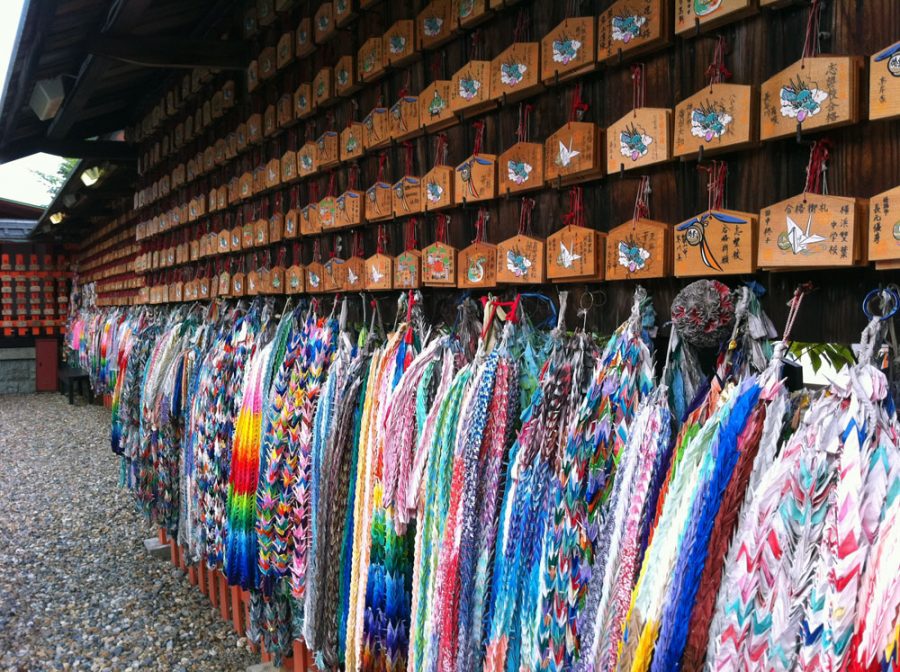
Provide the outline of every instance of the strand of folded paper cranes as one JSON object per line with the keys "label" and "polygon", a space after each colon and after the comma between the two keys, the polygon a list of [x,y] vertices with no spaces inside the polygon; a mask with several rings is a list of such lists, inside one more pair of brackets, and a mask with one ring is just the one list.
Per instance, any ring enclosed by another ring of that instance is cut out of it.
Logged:
{"label": "strand of folded paper cranes", "polygon": [[[701,281],[681,292],[672,310],[674,324],[661,375],[656,377],[652,347],[654,315],[648,296],[638,288],[630,315],[604,344],[582,329],[565,331],[565,292],[550,331],[531,324],[520,296],[513,302],[461,300],[453,325],[428,325],[416,294],[402,295],[395,327],[386,334],[376,307],[356,325],[348,320],[347,301],[326,316],[314,302],[277,309],[270,300],[175,309],[82,309],[71,316],[68,344],[99,390],[112,394],[112,446],[140,509],[175,537],[189,559],[224,571],[229,583],[251,591],[249,636],[279,659],[302,637],[323,669],[447,672],[742,670],[900,670],[900,434],[887,380],[876,361],[887,321],[873,315],[861,337],[856,365],[823,390],[788,391],[781,376],[789,335],[804,295],[797,291],[784,337],[778,343],[753,291]],[[705,379],[693,344],[722,343],[714,375]],[[896,309],[900,299],[889,292],[876,295]]]}

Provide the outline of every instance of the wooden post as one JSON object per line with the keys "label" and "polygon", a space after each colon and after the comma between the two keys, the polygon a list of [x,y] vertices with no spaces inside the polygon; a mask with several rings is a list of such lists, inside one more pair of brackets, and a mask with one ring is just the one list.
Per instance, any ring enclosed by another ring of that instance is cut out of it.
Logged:
{"label": "wooden post", "polygon": [[242,636],[244,633],[244,626],[243,617],[244,611],[241,590],[239,586],[230,586],[231,615],[233,627],[236,633]]}
{"label": "wooden post", "polygon": [[179,551],[177,543],[174,539],[170,539],[169,547],[170,553],[170,559],[173,565],[178,566],[179,562],[178,558],[179,556]]}
{"label": "wooden post", "polygon": [[207,568],[207,594],[214,609],[218,607],[218,590],[216,576],[216,569]]}
{"label": "wooden post", "polygon": [[270,662],[272,658],[270,654],[267,651],[264,644],[261,644],[261,658],[263,662]]}
{"label": "wooden post", "polygon": [[292,643],[293,649],[294,672],[306,672],[305,648],[300,640],[295,639]]}
{"label": "wooden post", "polygon": [[164,545],[168,543],[166,532],[164,528],[160,527],[158,530],[158,539],[160,543]]}
{"label": "wooden post", "polygon": [[187,567],[187,572],[188,578],[190,585],[194,586],[198,586],[198,567],[193,565]]}
{"label": "wooden post", "polygon": [[217,575],[217,580],[219,592],[219,604],[220,614],[223,620],[227,621],[230,620],[229,607],[229,595],[228,586],[226,578],[222,572],[218,570]]}

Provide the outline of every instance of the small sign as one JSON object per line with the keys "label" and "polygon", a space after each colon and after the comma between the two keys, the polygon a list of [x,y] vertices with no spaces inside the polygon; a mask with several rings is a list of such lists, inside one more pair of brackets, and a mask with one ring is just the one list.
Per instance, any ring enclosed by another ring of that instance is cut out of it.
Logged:
{"label": "small sign", "polygon": [[394,265],[394,289],[418,289],[421,285],[421,253],[417,250],[406,250],[395,258]]}
{"label": "small sign", "polygon": [[339,58],[334,68],[335,92],[337,96],[345,97],[350,95],[360,88],[358,81],[356,64],[355,63],[355,55],[349,54]]}
{"label": "small sign", "polygon": [[366,259],[365,267],[366,271],[365,279],[366,285],[366,289],[370,291],[384,291],[393,289],[394,271],[394,258],[387,255],[378,253]]}
{"label": "small sign", "polygon": [[363,154],[364,150],[364,146],[365,126],[360,122],[352,122],[340,132],[339,155],[342,162],[349,161],[360,158]]}
{"label": "small sign", "polygon": [[491,83],[490,92],[492,98],[500,100],[505,104],[517,101],[534,94],[542,89],[540,74],[540,44],[536,42],[518,42],[511,45],[491,61]]}
{"label": "small sign", "polygon": [[544,147],[545,165],[544,179],[549,186],[558,186],[572,184],[602,176],[603,172],[600,149],[602,145],[602,131],[596,124],[589,122],[569,122],[546,139]]}
{"label": "small sign", "polygon": [[518,142],[500,155],[498,161],[499,195],[517,194],[544,187],[544,147],[541,143],[525,142]]}
{"label": "small sign", "polygon": [[455,171],[455,201],[457,205],[494,199],[497,195],[497,155],[479,153],[471,156],[458,166]]}
{"label": "small sign", "polygon": [[426,212],[444,209],[454,205],[454,188],[455,184],[454,177],[455,171],[451,166],[439,165],[431,169],[422,179],[422,198]]}
{"label": "small sign", "polygon": [[433,49],[448,41],[452,37],[454,25],[453,16],[453,4],[451,0],[432,0],[416,17],[416,35],[418,48],[424,50]]}
{"label": "small sign", "polygon": [[390,184],[383,182],[377,182],[366,190],[365,203],[365,219],[370,222],[393,218],[392,188]]}
{"label": "small sign", "polygon": [[484,61],[474,60],[468,62],[453,75],[450,87],[450,111],[455,114],[460,113],[471,114],[488,108],[494,105],[491,95],[491,61]]}
{"label": "small sign", "polygon": [[415,59],[417,55],[415,47],[415,20],[401,20],[394,23],[383,36],[383,48],[386,64],[395,67],[399,67]]}
{"label": "small sign", "polygon": [[891,119],[900,116],[900,41],[872,55],[869,64],[869,116],[870,120],[885,119]]}
{"label": "small sign", "polygon": [[599,16],[597,32],[597,59],[601,62],[630,58],[662,48],[670,43],[672,30],[672,13],[671,0],[617,0]]}
{"label": "small sign", "polygon": [[756,142],[758,124],[756,96],[752,86],[739,84],[713,83],[676,105],[674,116],[674,157],[697,155],[702,147],[705,154],[714,154],[721,151],[741,149]]}
{"label": "small sign", "polygon": [[422,266],[422,284],[428,286],[455,287],[457,278],[456,264],[457,260],[457,249],[442,242],[434,242],[423,249],[421,254]]}
{"label": "small sign", "polygon": [[617,121],[607,129],[607,173],[611,174],[665,162],[671,159],[671,135],[672,111],[664,108],[636,108]]}
{"label": "small sign", "polygon": [[392,188],[392,206],[394,217],[401,217],[420,213],[424,210],[421,196],[422,188],[421,180],[417,177],[408,175],[403,177],[394,184]]}
{"label": "small sign", "polygon": [[546,245],[547,278],[554,282],[599,281],[604,280],[604,259],[606,234],[584,227],[573,225],[566,225],[548,237]]}
{"label": "small sign", "polygon": [[359,50],[357,58],[358,68],[358,78],[363,82],[367,83],[373,81],[383,75],[385,70],[385,63],[383,59],[383,41],[382,37],[372,37],[366,41]]}
{"label": "small sign", "polygon": [[508,284],[538,284],[545,282],[545,241],[529,236],[521,234],[501,242],[497,247],[497,282]]}
{"label": "small sign", "polygon": [[708,210],[677,225],[674,232],[674,272],[676,277],[686,277],[749,274],[756,270],[757,230],[758,215],[727,210]]}
{"label": "small sign", "polygon": [[566,19],[545,35],[541,42],[541,75],[545,84],[556,83],[588,73],[596,68],[595,52],[596,38],[596,22],[594,16]]}
{"label": "small sign", "polygon": [[607,247],[605,256],[607,280],[629,280],[666,277],[670,272],[669,224],[646,219],[639,219],[635,221],[629,221],[612,229],[607,235]]}
{"label": "small sign", "polygon": [[495,287],[497,282],[497,246],[483,242],[476,242],[460,251],[457,260],[457,286],[466,289],[486,289]]}
{"label": "small sign", "polygon": [[428,85],[418,96],[418,100],[420,108],[419,117],[421,124],[426,132],[434,132],[456,124],[457,120],[450,108],[450,94],[452,82],[448,80],[437,80]]}
{"label": "small sign", "polygon": [[345,228],[358,226],[364,223],[364,214],[362,205],[364,197],[363,192],[355,190],[348,190],[344,192],[336,199],[335,208],[335,228]]}

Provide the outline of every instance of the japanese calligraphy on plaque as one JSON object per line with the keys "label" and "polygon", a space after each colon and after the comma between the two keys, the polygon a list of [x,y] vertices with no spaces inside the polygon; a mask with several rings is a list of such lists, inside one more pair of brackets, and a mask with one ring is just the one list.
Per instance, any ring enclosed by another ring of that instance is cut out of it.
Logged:
{"label": "japanese calligraphy on plaque", "polygon": [[545,244],[543,240],[523,234],[519,234],[500,243],[497,247],[497,283],[524,284],[541,283],[545,281]]}
{"label": "japanese calligraphy on plaque", "polygon": [[394,289],[416,289],[420,287],[421,283],[421,253],[417,250],[406,250],[395,258],[394,263]]}
{"label": "japanese calligraphy on plaque", "polygon": [[420,108],[419,115],[420,123],[427,132],[433,132],[454,125],[457,121],[450,108],[450,93],[452,82],[448,80],[437,80],[428,85],[418,96],[418,100]]}
{"label": "japanese calligraphy on plaque", "polygon": [[384,182],[377,182],[366,190],[365,199],[365,217],[367,221],[378,221],[391,218],[393,215],[392,192],[392,186]]}
{"label": "japanese calligraphy on plaque", "polygon": [[374,108],[363,120],[364,134],[364,146],[366,150],[386,146],[390,141],[390,121],[388,108],[379,106]]}
{"label": "japanese calligraphy on plaque", "polygon": [[333,131],[325,131],[316,142],[316,156],[318,169],[321,170],[335,166],[340,163],[339,150],[339,136],[337,132]]}
{"label": "japanese calligraphy on plaque", "polygon": [[457,250],[446,243],[437,241],[424,248],[421,252],[422,276],[422,284],[430,286],[455,287],[457,278],[456,266],[457,260]]}
{"label": "japanese calligraphy on plaque", "polygon": [[307,293],[321,293],[325,291],[324,278],[324,267],[322,263],[314,261],[306,266],[305,271],[305,289]]}
{"label": "japanese calligraphy on plaque", "polygon": [[622,58],[627,58],[658,49],[668,44],[671,39],[671,17],[672,13],[670,0],[618,0],[599,16],[597,31],[597,60],[601,62]]}
{"label": "japanese calligraphy on plaque", "polygon": [[475,242],[459,252],[457,262],[457,286],[461,288],[474,289],[496,287],[497,255],[497,246],[483,242]]}
{"label": "japanese calligraphy on plaque", "polygon": [[394,216],[398,217],[421,213],[423,209],[421,194],[422,187],[420,178],[410,175],[406,175],[396,182],[392,188],[392,207]]}
{"label": "japanese calligraphy on plaque", "polygon": [[473,113],[484,109],[494,104],[491,95],[491,61],[472,60],[467,63],[454,74],[451,80],[450,91],[450,112],[455,113]]}
{"label": "japanese calligraphy on plaque", "polygon": [[420,117],[420,107],[417,96],[413,96],[408,95],[400,98],[390,109],[390,134],[392,138],[399,141],[409,138],[417,134],[421,131]]}
{"label": "japanese calligraphy on plaque", "polygon": [[492,199],[497,196],[497,159],[496,155],[479,153],[471,156],[458,166],[455,171],[455,183],[454,188],[456,205]]}
{"label": "japanese calligraphy on plaque", "polygon": [[712,83],[676,105],[674,115],[674,157],[697,155],[702,147],[705,153],[712,154],[726,149],[733,150],[752,144],[757,137],[757,104],[753,87],[748,85],[721,83]]}
{"label": "japanese calligraphy on plaque", "polygon": [[547,138],[544,144],[545,167],[544,178],[548,185],[555,186],[558,182],[562,184],[570,184],[599,177],[603,174],[603,165],[601,160],[602,132],[598,125],[590,122],[569,122]]}
{"label": "japanese calligraphy on plaque", "polygon": [[595,16],[566,19],[545,35],[541,41],[541,76],[545,84],[567,79],[592,71],[596,66],[594,55],[596,40],[596,27]]}
{"label": "japanese calligraphy on plaque", "polygon": [[566,225],[549,236],[546,243],[547,279],[555,282],[596,281],[604,279],[605,234],[589,228],[573,225]]}
{"label": "japanese calligraphy on plaque", "polygon": [[345,291],[360,291],[365,289],[365,282],[366,264],[365,260],[358,256],[352,256],[345,262],[344,286]]}
{"label": "japanese calligraphy on plaque", "polygon": [[755,214],[725,210],[709,210],[675,226],[674,236],[674,269],[676,277],[708,276],[751,273],[755,271],[757,219]]}
{"label": "japanese calligraphy on plaque", "polygon": [[451,166],[439,165],[432,168],[422,179],[422,198],[425,211],[440,210],[454,205],[455,170]]}
{"label": "japanese calligraphy on plaque", "polygon": [[896,42],[891,46],[872,55],[869,66],[869,118],[873,120],[894,118],[900,116],[900,42]]}
{"label": "japanese calligraphy on plaque", "polygon": [[531,95],[541,88],[539,51],[541,46],[536,42],[519,42],[511,45],[492,60],[491,68],[491,97],[495,99],[501,99],[506,103],[512,102]]}
{"label": "japanese calligraphy on plaque", "polygon": [[394,270],[394,258],[381,253],[378,253],[366,259],[365,271],[366,273],[365,280],[367,289],[371,291],[380,291],[393,289]]}
{"label": "japanese calligraphy on plaque", "polygon": [[872,197],[869,201],[868,258],[876,262],[876,267],[883,268],[897,268],[900,263],[900,186]]}
{"label": "japanese calligraphy on plaque", "polygon": [[629,170],[668,161],[671,157],[671,127],[672,111],[664,108],[637,108],[624,116],[607,129],[606,146],[607,172],[612,173]]}
{"label": "japanese calligraphy on plaque", "polygon": [[804,268],[853,266],[862,260],[863,248],[861,225],[867,205],[862,199],[821,195],[807,192],[764,208],[759,215],[759,236],[758,265],[762,268]]}
{"label": "japanese calligraphy on plaque", "polygon": [[520,193],[543,187],[544,181],[544,147],[541,143],[523,142],[518,142],[501,154],[498,158],[498,174],[499,184],[498,193],[502,195]]}
{"label": "japanese calligraphy on plaque", "polygon": [[362,205],[364,197],[363,192],[348,189],[344,192],[336,199],[335,208],[335,226],[339,228],[352,227],[360,225],[365,221],[364,216],[364,210]]}
{"label": "japanese calligraphy on plaque", "polygon": [[696,30],[699,26],[699,30],[708,30],[724,24],[736,21],[756,11],[756,0],[675,0],[675,33],[680,34]]}
{"label": "japanese calligraphy on plaque", "polygon": [[670,227],[666,223],[645,219],[627,222],[614,228],[608,233],[605,258],[607,280],[624,280],[666,277],[670,272],[670,247],[669,243]]}

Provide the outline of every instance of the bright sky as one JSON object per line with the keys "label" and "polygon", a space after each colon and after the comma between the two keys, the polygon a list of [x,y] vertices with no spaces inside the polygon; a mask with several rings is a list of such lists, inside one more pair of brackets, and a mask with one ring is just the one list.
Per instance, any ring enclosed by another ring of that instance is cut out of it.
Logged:
{"label": "bright sky", "polygon": [[[32,173],[33,169],[48,173],[54,173],[60,162],[58,157],[45,154],[37,154],[0,166],[0,197],[38,205],[48,205],[51,197],[43,183]],[[19,23],[23,0],[0,0],[0,82],[6,81],[11,56]]]}

